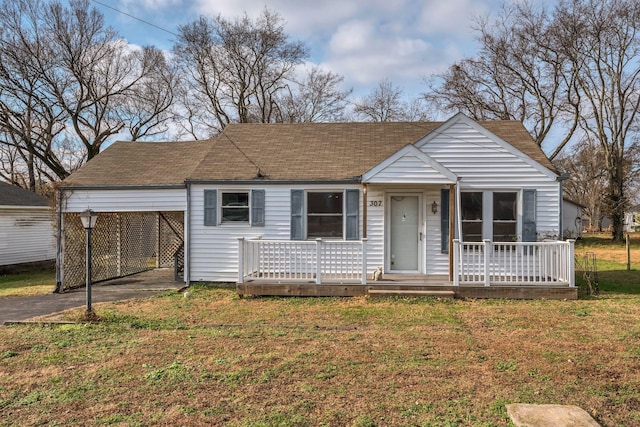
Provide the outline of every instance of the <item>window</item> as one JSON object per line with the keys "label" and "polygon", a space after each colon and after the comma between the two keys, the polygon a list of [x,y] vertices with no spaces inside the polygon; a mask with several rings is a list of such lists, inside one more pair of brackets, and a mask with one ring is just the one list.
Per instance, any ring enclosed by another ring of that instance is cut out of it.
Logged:
{"label": "window", "polygon": [[462,192],[461,195],[462,221],[462,240],[467,242],[482,241],[483,237],[483,192]]}
{"label": "window", "polygon": [[343,238],[343,192],[307,192],[307,238]]}
{"label": "window", "polygon": [[493,242],[511,242],[517,240],[517,193],[513,192],[493,192]]}
{"label": "window", "polygon": [[249,223],[249,215],[250,211],[249,204],[249,192],[223,192],[221,196],[221,222],[223,223],[238,222]]}
{"label": "window", "polygon": [[220,223],[251,225],[253,227],[265,227],[265,189],[253,189],[249,191],[219,191],[216,189],[205,189],[203,193],[204,197],[204,225],[214,227],[220,225]]}
{"label": "window", "polygon": [[[461,192],[462,223],[462,241],[476,242],[488,239],[494,242],[512,242],[520,240],[518,232],[522,232],[522,241],[530,241],[535,240],[535,190],[522,189],[523,200],[519,201],[519,191],[497,191]],[[523,203],[523,215],[519,218],[519,203]],[[534,239],[528,240],[527,236],[532,233]],[[519,220],[522,221],[522,231],[519,227]],[[530,228],[532,232],[527,234]]]}

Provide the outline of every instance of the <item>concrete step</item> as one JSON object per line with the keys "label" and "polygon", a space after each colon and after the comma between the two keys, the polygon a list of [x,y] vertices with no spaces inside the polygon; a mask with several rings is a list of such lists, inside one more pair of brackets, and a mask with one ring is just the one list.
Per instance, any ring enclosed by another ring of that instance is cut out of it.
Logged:
{"label": "concrete step", "polygon": [[450,298],[454,298],[455,295],[454,291],[444,290],[403,290],[381,289],[369,289],[367,293],[371,296],[397,296],[420,297],[431,297]]}

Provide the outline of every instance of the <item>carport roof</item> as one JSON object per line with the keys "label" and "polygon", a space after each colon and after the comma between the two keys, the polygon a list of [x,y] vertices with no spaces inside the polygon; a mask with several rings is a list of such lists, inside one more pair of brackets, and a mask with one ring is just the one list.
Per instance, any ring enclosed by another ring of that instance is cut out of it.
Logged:
{"label": "carport roof", "polygon": [[63,187],[142,186],[157,186],[184,185],[185,180],[196,167],[213,144],[213,140],[185,142],[134,142],[120,141],[113,144],[63,181]]}

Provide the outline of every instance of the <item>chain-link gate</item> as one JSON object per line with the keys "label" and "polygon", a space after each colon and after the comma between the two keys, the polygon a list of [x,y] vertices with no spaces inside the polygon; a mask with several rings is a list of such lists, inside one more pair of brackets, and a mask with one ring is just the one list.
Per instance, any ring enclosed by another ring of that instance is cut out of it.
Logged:
{"label": "chain-link gate", "polygon": [[[184,229],[182,212],[150,212],[148,213],[100,213],[96,226],[92,231],[92,281],[95,282],[125,276],[156,267],[173,267],[175,254],[183,242]],[[85,282],[85,258],[86,232],[82,226],[78,213],[68,213],[64,215],[63,238],[63,251],[64,255],[62,277],[62,290],[83,286]]]}

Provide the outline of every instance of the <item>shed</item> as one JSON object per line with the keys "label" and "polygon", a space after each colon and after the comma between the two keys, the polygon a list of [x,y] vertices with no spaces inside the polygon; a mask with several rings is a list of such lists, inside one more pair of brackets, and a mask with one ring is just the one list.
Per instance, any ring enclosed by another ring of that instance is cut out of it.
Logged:
{"label": "shed", "polygon": [[5,266],[47,261],[55,259],[55,233],[52,220],[52,211],[46,198],[24,189],[4,182],[0,182],[0,266]]}

